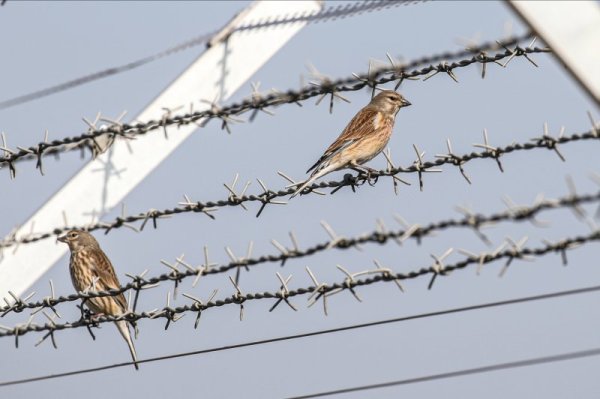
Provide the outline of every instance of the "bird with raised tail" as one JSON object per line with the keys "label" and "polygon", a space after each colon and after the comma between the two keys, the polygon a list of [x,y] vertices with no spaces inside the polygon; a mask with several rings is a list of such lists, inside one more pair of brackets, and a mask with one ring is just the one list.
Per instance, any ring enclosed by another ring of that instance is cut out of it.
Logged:
{"label": "bird with raised tail", "polygon": [[[66,243],[69,247],[71,253],[69,266],[72,282],[76,291],[80,292],[90,289],[101,291],[120,288],[120,284],[113,267],[107,255],[103,252],[95,238],[87,232],[79,230],[71,230],[62,236],[58,237],[58,241]],[[98,315],[118,316],[127,313],[128,305],[124,293],[113,296],[98,297],[86,299],[84,303],[88,308]],[[122,320],[114,322],[128,345],[136,370],[138,369],[137,356],[130,332],[128,321]]]}
{"label": "bird with raised tail", "polygon": [[342,169],[349,168],[366,173],[373,169],[361,166],[382,152],[388,143],[392,133],[396,115],[401,108],[412,105],[400,94],[391,90],[384,90],[372,98],[371,102],[357,113],[339,136],[327,149],[321,157],[307,172],[313,171],[309,178],[292,194],[291,199],[300,193],[317,179],[329,173]]}

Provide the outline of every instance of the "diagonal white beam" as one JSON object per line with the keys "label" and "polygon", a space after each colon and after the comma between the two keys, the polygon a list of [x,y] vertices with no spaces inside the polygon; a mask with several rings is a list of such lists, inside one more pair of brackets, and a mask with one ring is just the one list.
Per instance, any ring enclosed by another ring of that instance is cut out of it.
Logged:
{"label": "diagonal white beam", "polygon": [[[69,225],[84,225],[90,221],[90,213],[94,212],[100,216],[113,208],[197,128],[193,123],[173,130],[167,141],[161,133],[142,136],[133,141],[117,140],[109,151],[88,164],[41,207],[17,232],[17,236],[28,234],[33,222],[37,231],[46,231],[58,226],[63,226],[63,211],[67,211]],[[136,118],[140,120],[160,119],[164,114],[166,108],[172,109],[182,105],[197,104],[200,98],[212,100],[218,96],[221,101],[229,97],[307,23],[301,22],[291,24],[282,24],[263,29],[249,30],[233,34],[225,40],[217,41],[208,49],[143,111]],[[0,297],[6,297],[9,290],[19,296],[48,270],[67,250],[66,246],[57,244],[52,240],[43,240],[32,244],[22,246],[15,252],[6,250],[4,258],[0,263]],[[234,19],[223,29],[224,37],[235,27],[259,21],[271,16],[319,11],[323,5],[320,1],[259,1],[252,4]],[[210,105],[202,104],[194,110],[202,110]],[[119,171],[118,175],[111,174],[111,170]],[[128,143],[132,151],[127,148]]]}
{"label": "diagonal white beam", "polygon": [[516,12],[532,29],[539,36],[552,48],[554,53],[575,79],[600,107],[600,4],[596,1],[516,1],[512,0],[507,2]]}

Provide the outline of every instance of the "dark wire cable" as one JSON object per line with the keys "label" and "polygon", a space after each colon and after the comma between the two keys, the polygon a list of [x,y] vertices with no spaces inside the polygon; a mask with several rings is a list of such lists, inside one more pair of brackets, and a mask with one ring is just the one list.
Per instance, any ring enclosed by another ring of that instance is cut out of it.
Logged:
{"label": "dark wire cable", "polygon": [[[600,285],[589,287],[560,291],[544,294],[454,308],[425,313],[328,329],[236,344],[161,356],[140,360],[136,363],[140,364],[223,351],[297,339],[384,325],[412,320],[428,318],[451,314],[537,301],[600,291]],[[419,382],[456,376],[472,374],[514,367],[522,367],[528,365],[557,361],[600,354],[600,348],[587,351],[571,353],[508,363],[499,364],[477,368],[410,379],[357,387],[302,396],[297,398],[307,398],[368,389]],[[91,373],[115,368],[131,366],[134,362],[123,362],[114,364],[22,379],[0,382],[0,387],[22,384],[77,375]]]}
{"label": "dark wire cable", "polygon": [[[0,102],[0,111],[14,106],[32,101],[77,87],[98,80],[135,69],[152,62],[209,42],[219,31],[213,31],[199,36],[149,56],[120,65],[82,76],[62,83],[4,100]],[[403,4],[408,4],[422,2],[427,0],[414,1],[404,0],[377,0],[373,1],[364,1],[353,4],[332,6],[325,8],[319,12],[299,15],[275,15],[257,22],[248,24],[235,29],[234,31],[244,31],[264,28],[276,25],[282,25],[300,22],[312,23],[323,21],[333,21],[337,19],[358,15],[367,12],[377,11]],[[4,0],[0,4],[4,4]]]}
{"label": "dark wire cable", "polygon": [[155,54],[138,59],[119,66],[112,67],[76,78],[68,81],[1,101],[0,102],[0,110],[6,109],[15,106],[75,88],[82,85],[135,69],[147,64],[207,42],[215,33],[210,33],[193,38],[185,42]]}
{"label": "dark wire cable", "polygon": [[382,388],[395,386],[412,384],[459,377],[496,371],[559,362],[596,356],[600,355],[600,348],[594,348],[586,350],[577,351],[542,357],[531,358],[522,360],[503,363],[498,363],[490,365],[460,370],[406,379],[368,385],[359,386],[299,396],[289,397],[286,399],[304,399],[315,398]]}

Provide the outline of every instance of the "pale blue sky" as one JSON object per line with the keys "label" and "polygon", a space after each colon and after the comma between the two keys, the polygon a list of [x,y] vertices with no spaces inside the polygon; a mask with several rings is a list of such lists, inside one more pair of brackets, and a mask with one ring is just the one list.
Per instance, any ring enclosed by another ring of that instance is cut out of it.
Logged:
{"label": "pale blue sky", "polygon": [[[595,294],[433,318],[308,339],[142,365],[137,374],[132,367],[0,389],[1,397],[27,398],[39,395],[100,398],[111,392],[123,397],[196,396],[215,398],[246,397],[275,398],[400,379],[600,346]],[[350,236],[373,230],[378,217],[394,228],[393,213],[420,224],[456,216],[454,205],[469,204],[481,212],[503,211],[502,194],[520,203],[531,203],[539,192],[555,198],[567,193],[564,177],[571,174],[582,193],[598,189],[586,176],[598,169],[597,142],[564,145],[565,164],[549,150],[514,154],[504,157],[505,174],[499,173],[493,161],[474,161],[465,167],[474,184],[468,185],[455,168],[443,167],[443,173],[425,176],[425,190],[419,193],[416,175],[402,176],[413,184],[394,196],[389,180],[352,194],[348,188],[332,196],[305,196],[286,206],[269,206],[257,220],[255,206],[219,210],[215,222],[199,214],[174,217],[138,235],[125,228],[97,237],[113,262],[122,281],[126,272],[138,273],[148,268],[153,275],[166,272],[159,259],[172,260],[183,253],[196,265],[202,261],[202,246],[207,245],[218,262],[229,261],[222,248],[229,246],[239,255],[252,239],[256,254],[276,253],[269,240],[288,242],[287,232],[293,228],[303,247],[328,239],[318,222],[325,219],[340,234]],[[503,279],[497,277],[501,264],[491,265],[478,278],[471,268],[440,279],[430,292],[427,278],[405,282],[406,293],[401,295],[392,283],[361,288],[362,304],[347,292],[331,298],[327,318],[318,305],[307,309],[304,296],[294,300],[298,313],[282,306],[269,314],[270,301],[246,304],[244,321],[240,323],[236,306],[207,311],[197,331],[190,314],[164,332],[163,322],[142,321],[136,347],[141,358],[322,329],[600,283],[597,243],[569,253],[569,267],[563,268],[556,254],[531,263],[515,261]],[[9,2],[0,10],[1,100],[142,57],[221,26],[248,2],[65,2]],[[538,69],[523,59],[514,59],[506,69],[491,64],[483,81],[476,66],[456,71],[460,85],[445,76],[403,84],[402,93],[414,105],[400,112],[390,146],[396,163],[408,166],[414,159],[413,144],[426,151],[426,159],[445,151],[445,139],[451,137],[455,153],[469,152],[487,127],[493,144],[504,145],[541,135],[544,121],[555,134],[564,124],[567,133],[589,130],[587,110],[599,111],[550,55],[534,55]],[[194,135],[125,199],[129,213],[175,206],[184,193],[202,201],[227,197],[222,184],[239,172],[242,180],[263,179],[272,189],[285,186],[278,169],[299,179],[369,97],[366,91],[346,94],[352,103],[337,103],[331,116],[326,104],[280,107],[273,118],[261,113],[254,122],[233,126],[233,135],[226,135],[214,121]],[[386,52],[408,59],[457,48],[458,38],[493,40],[504,35],[507,21],[520,33],[525,29],[502,2],[435,2],[399,7],[343,20],[307,26],[253,76],[264,88],[297,88],[309,62],[333,78],[367,70],[368,59],[385,59]],[[93,118],[97,111],[112,117],[127,109],[132,118],[203,50],[200,46],[133,71],[0,112],[0,129],[6,132],[10,146],[36,144],[48,128],[52,139],[83,132],[82,116]],[[592,397],[600,388],[595,371],[599,360],[593,358],[360,393],[341,397],[481,397]],[[310,258],[260,266],[242,275],[241,286],[247,292],[278,290],[275,272],[293,275],[291,288],[312,284],[303,269],[308,265],[322,281],[342,281],[336,263],[354,271],[370,268],[375,257],[398,272],[430,265],[430,253],[440,254],[450,247],[480,251],[487,248],[470,231],[452,230],[426,240],[419,248],[412,240],[402,247],[367,245],[363,251],[328,251]],[[58,351],[47,342],[35,348],[39,335],[26,335],[15,350],[12,339],[0,338],[0,381],[129,361],[126,346],[112,325],[103,325],[94,343],[83,329],[57,333]],[[33,162],[20,165],[17,179],[11,182],[6,169],[0,171],[3,202],[0,212],[2,235],[23,221],[84,164],[76,153],[45,162],[46,177],[40,177]],[[590,229],[565,210],[544,214],[552,226],[542,230],[527,224],[504,224],[487,232],[496,245],[508,236],[518,239],[528,234],[531,246],[540,246],[540,240],[588,233]],[[66,256],[32,288],[45,296],[50,277],[61,295],[72,293]],[[195,288],[186,280],[181,290],[205,298],[216,287],[224,297],[233,292],[225,274],[208,277]],[[163,306],[169,284],[143,295],[140,305],[144,310]],[[61,308],[64,320],[74,320],[79,311],[68,303]],[[25,321],[27,313],[0,319],[1,325]],[[250,94],[249,82],[231,101]],[[370,165],[383,168],[385,159],[378,157]],[[462,259],[454,253],[448,261]]]}

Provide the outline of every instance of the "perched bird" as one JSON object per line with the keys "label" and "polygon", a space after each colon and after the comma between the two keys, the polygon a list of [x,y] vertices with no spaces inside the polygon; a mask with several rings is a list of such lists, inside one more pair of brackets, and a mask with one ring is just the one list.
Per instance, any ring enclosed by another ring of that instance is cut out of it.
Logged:
{"label": "perched bird", "polygon": [[396,115],[401,108],[412,104],[400,94],[391,90],[384,90],[374,97],[369,104],[360,110],[353,118],[338,138],[329,147],[321,157],[307,172],[313,171],[309,178],[294,193],[291,198],[300,193],[315,180],[329,173],[346,168],[351,168],[358,171],[369,172],[373,169],[360,166],[373,158],[383,150],[391,137]]}
{"label": "perched bird", "polygon": [[[87,232],[79,230],[71,230],[64,235],[57,238],[59,242],[67,243],[71,253],[69,267],[73,286],[79,292],[87,290],[93,287],[96,291],[100,291],[119,288],[120,284],[110,261],[93,236]],[[126,313],[128,309],[127,300],[122,292],[118,295],[112,296],[90,298],[85,300],[85,305],[98,315],[107,315],[116,316]],[[128,321],[123,320],[114,322],[128,345],[136,370],[138,368],[136,351],[130,333]]]}

